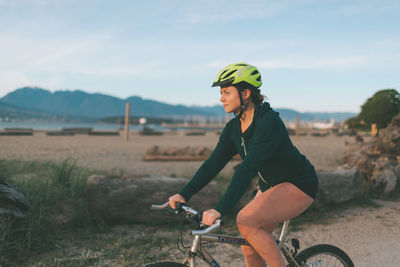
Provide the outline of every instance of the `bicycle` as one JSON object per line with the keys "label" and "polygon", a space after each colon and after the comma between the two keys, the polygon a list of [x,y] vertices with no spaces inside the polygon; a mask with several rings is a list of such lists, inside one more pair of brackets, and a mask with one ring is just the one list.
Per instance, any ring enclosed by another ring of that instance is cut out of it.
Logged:
{"label": "bicycle", "polygon": [[[200,258],[212,267],[218,267],[220,266],[204,246],[203,240],[209,243],[225,243],[233,245],[250,245],[246,240],[240,237],[228,236],[229,235],[209,234],[213,231],[222,226],[222,220],[218,218],[213,225],[206,227],[201,223],[201,213],[198,211],[182,203],[178,204],[175,210],[169,207],[169,201],[161,205],[152,205],[150,209],[155,210],[168,211],[174,214],[184,214],[187,220],[195,226],[195,230],[190,231],[193,238],[191,247],[182,263],[171,261],[160,261],[147,264],[143,267],[196,267],[196,257]],[[300,248],[300,244],[299,240],[295,238],[287,239],[288,228],[290,220],[286,220],[283,224],[279,237],[276,241],[284,256],[287,262],[289,267],[315,267],[332,266],[355,267],[349,256],[342,250],[335,246],[327,244],[320,244],[307,248],[299,253],[297,253]],[[177,240],[182,242],[182,235]]]}

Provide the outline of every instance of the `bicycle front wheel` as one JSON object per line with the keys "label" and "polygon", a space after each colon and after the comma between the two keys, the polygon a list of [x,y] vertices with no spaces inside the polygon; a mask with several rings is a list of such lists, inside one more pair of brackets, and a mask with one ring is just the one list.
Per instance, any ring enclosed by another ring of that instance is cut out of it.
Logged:
{"label": "bicycle front wheel", "polygon": [[347,267],[354,267],[354,265],[350,258],[344,251],[337,247],[331,245],[325,244],[321,244],[314,246],[310,247],[299,253],[295,258],[298,263],[302,266],[313,267],[342,267],[340,266]]}
{"label": "bicycle front wheel", "polygon": [[186,267],[188,266],[181,263],[168,261],[162,261],[158,262],[150,263],[142,267]]}

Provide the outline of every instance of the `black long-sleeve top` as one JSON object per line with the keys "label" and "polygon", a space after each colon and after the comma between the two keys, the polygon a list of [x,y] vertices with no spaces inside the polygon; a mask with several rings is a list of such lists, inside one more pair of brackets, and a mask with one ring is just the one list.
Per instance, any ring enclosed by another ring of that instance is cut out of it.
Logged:
{"label": "black long-sleeve top", "polygon": [[223,214],[229,211],[239,200],[246,190],[252,179],[257,175],[261,176],[259,179],[260,190],[264,191],[270,187],[286,181],[291,182],[300,187],[305,187],[310,189],[307,193],[314,198],[316,193],[318,183],[314,169],[310,162],[293,145],[290,139],[286,128],[279,116],[279,113],[275,112],[266,101],[262,104],[255,106],[253,121],[246,131],[242,134],[240,120],[236,118],[227,123],[220,137],[218,144],[209,158],[205,161],[192,178],[179,193],[188,202],[192,195],[199,191],[211,181],[222,169],[235,154],[239,153],[243,160],[239,167],[237,168],[225,193],[215,208],[218,211]]}

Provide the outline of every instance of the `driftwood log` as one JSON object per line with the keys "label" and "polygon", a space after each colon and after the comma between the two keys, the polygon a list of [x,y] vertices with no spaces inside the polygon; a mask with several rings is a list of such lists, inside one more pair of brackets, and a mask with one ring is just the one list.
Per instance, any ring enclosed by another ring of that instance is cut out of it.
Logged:
{"label": "driftwood log", "polygon": [[182,155],[145,155],[142,160],[145,161],[203,161],[208,159],[208,156],[202,156]]}
{"label": "driftwood log", "polygon": [[338,203],[347,201],[359,197],[363,193],[364,187],[363,189],[364,175],[355,167],[341,166],[334,170],[330,171],[322,171],[316,172],[319,180],[319,191],[317,197],[317,203]]}
{"label": "driftwood log", "polygon": [[[211,148],[203,147],[192,147],[188,146],[179,148],[177,147],[166,147],[152,146],[146,151],[146,155],[143,157],[143,161],[202,161],[207,160],[210,156],[212,152]],[[232,160],[240,160],[240,155],[235,155]]]}
{"label": "driftwood log", "polygon": [[[113,224],[140,222],[149,222],[157,220],[171,220],[180,216],[170,216],[162,212],[149,210],[152,204],[161,204],[167,201],[169,197],[175,194],[187,183],[188,179],[182,178],[144,176],[104,177],[106,176],[93,175],[88,178],[86,186],[88,206],[91,214],[101,217],[107,222]],[[194,208],[202,210],[206,208],[210,208],[215,206],[219,198],[219,191],[216,182],[211,182],[210,184],[190,199],[190,205]]]}
{"label": "driftwood log", "polygon": [[174,147],[165,147],[153,146],[146,151],[146,155],[144,156],[143,161],[185,161],[202,160],[206,160],[210,155],[212,151],[206,147],[201,148],[191,147],[187,146],[182,148]]}
{"label": "driftwood log", "polygon": [[[101,217],[107,222],[113,224],[131,223],[138,222],[145,223],[160,220],[176,220],[180,216],[171,216],[163,212],[151,211],[149,207],[153,204],[161,204],[167,201],[169,196],[176,194],[189,180],[185,178],[180,178],[149,176],[137,176],[109,177],[94,175],[89,177],[86,185],[88,206],[91,214]],[[348,168],[342,167],[332,171],[328,171],[318,172],[320,184],[320,190],[317,199],[319,203],[343,202],[357,197],[362,193],[364,177],[357,168]],[[216,205],[225,189],[219,186],[213,181],[198,193],[192,197],[189,203],[192,207],[199,210],[203,210],[211,208]],[[246,205],[254,196],[257,189],[257,178],[255,178],[240,201],[234,209],[236,212]]]}

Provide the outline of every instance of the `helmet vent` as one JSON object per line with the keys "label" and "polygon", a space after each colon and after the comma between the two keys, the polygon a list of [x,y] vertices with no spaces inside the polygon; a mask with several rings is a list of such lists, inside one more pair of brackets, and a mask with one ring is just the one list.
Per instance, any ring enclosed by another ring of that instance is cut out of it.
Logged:
{"label": "helmet vent", "polygon": [[225,75],[225,77],[229,77],[230,76],[235,72],[237,71],[235,70],[232,71]]}
{"label": "helmet vent", "polygon": [[256,70],[252,72],[251,75],[254,75],[259,73],[258,70]]}
{"label": "helmet vent", "polygon": [[235,64],[235,66],[247,66],[247,64],[239,63],[240,64]]}
{"label": "helmet vent", "polygon": [[261,82],[261,76],[259,76],[256,80],[259,82]]}
{"label": "helmet vent", "polygon": [[223,75],[229,70],[227,69],[225,70],[221,73],[220,77],[222,77],[222,75]]}

